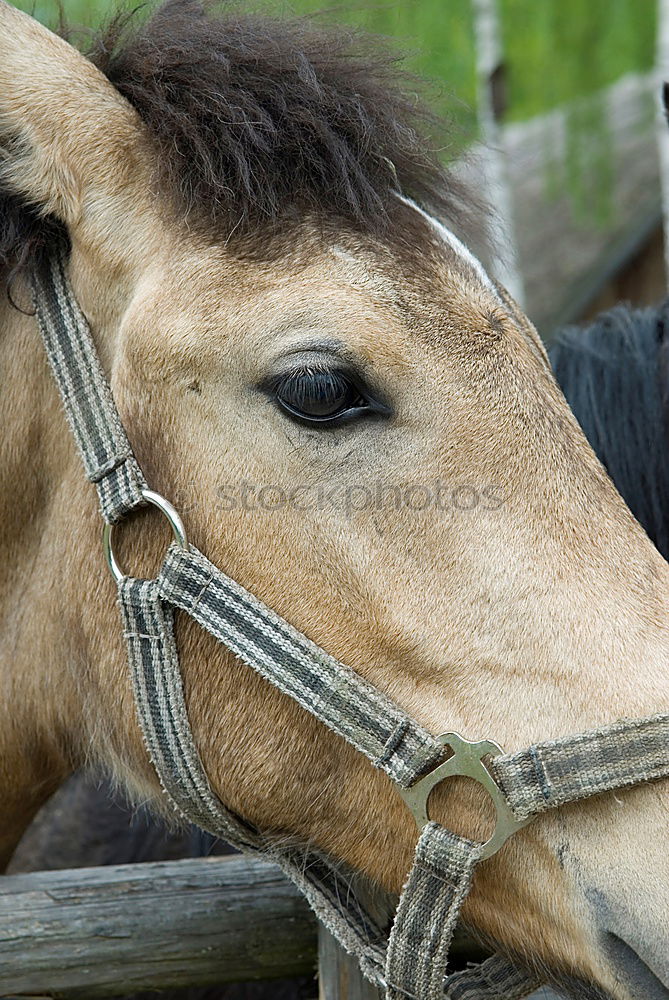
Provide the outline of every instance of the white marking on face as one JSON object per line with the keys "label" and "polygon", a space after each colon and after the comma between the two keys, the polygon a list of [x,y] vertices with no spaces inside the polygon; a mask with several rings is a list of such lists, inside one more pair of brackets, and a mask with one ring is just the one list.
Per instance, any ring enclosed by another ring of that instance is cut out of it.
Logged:
{"label": "white marking on face", "polygon": [[494,284],[481,263],[467,247],[439,220],[432,216],[411,199],[397,193],[398,199],[404,204],[413,209],[423,217],[442,239],[469,267],[476,275],[484,286],[503,304],[502,300]]}

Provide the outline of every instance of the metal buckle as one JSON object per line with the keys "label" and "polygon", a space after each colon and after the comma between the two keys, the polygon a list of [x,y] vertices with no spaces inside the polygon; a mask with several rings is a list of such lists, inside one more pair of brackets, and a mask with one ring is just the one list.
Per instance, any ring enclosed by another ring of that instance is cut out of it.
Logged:
{"label": "metal buckle", "polygon": [[472,742],[453,732],[437,736],[438,741],[452,749],[452,756],[408,789],[398,786],[398,790],[415,819],[419,832],[429,823],[428,810],[428,800],[433,789],[445,779],[456,776],[465,776],[473,779],[483,786],[490,796],[496,809],[497,819],[493,835],[482,845],[481,860],[489,858],[499,850],[509,837],[527,824],[529,820],[518,821],[513,815],[501,789],[483,763],[483,758],[500,756],[504,750],[496,743],[488,740]]}
{"label": "metal buckle", "polygon": [[[169,501],[156,492],[149,490],[142,490],[142,496],[146,502],[159,509],[164,515],[168,521],[172,530],[175,542],[180,546],[187,549],[188,545],[184,525],[177,511]],[[128,576],[123,572],[116,559],[112,545],[113,531],[114,525],[105,523],[103,529],[103,535],[102,539],[104,555],[110,570],[118,584]]]}

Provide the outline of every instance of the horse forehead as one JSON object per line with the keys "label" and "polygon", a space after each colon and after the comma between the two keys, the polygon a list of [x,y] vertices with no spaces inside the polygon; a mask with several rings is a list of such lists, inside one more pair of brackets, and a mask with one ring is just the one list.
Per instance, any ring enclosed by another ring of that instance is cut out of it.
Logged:
{"label": "horse forehead", "polygon": [[397,195],[398,202],[413,214],[414,220],[419,218],[427,231],[430,242],[440,250],[451,266],[455,265],[460,272],[464,272],[473,282],[486,290],[498,304],[503,305],[503,299],[497,287],[488,274],[484,266],[475,255],[445,223],[428,212],[414,201],[401,195]]}
{"label": "horse forehead", "polygon": [[385,247],[383,238],[370,247],[364,240],[357,243],[335,242],[329,247],[332,257],[347,271],[354,282],[382,292],[399,300],[406,277],[420,274],[426,286],[425,291],[443,291],[444,287],[455,283],[468,295],[483,291],[490,302],[507,312],[506,303],[498,288],[479,259],[442,220],[432,215],[416,202],[397,193],[394,217]]}
{"label": "horse forehead", "polygon": [[406,249],[401,254],[390,250],[387,254],[339,245],[329,247],[332,271],[328,277],[334,277],[339,285],[342,308],[346,310],[346,295],[348,288],[360,291],[378,311],[379,317],[386,317],[391,323],[384,329],[388,341],[411,339],[446,346],[453,335],[476,331],[490,332],[497,337],[501,329],[510,323],[509,311],[497,289],[481,265],[451,233],[447,237],[439,230],[437,220],[425,220],[433,239]]}
{"label": "horse forehead", "polygon": [[309,234],[296,233],[296,245],[277,257],[243,260],[219,246],[183,248],[180,254],[173,254],[166,267],[171,294],[165,296],[164,273],[160,267],[151,283],[152,298],[160,312],[178,319],[177,327],[190,327],[196,320],[199,331],[216,330],[218,315],[225,330],[230,313],[235,315],[235,331],[239,333],[239,310],[242,305],[248,326],[283,331],[288,319],[297,315],[310,318],[306,326],[344,329],[345,337],[373,355],[415,350],[422,340],[444,347],[456,333],[487,330],[499,320],[508,322],[508,310],[501,303],[498,291],[485,272],[454,235],[441,233],[440,224],[417,208],[405,210],[411,222],[411,237],[381,239],[357,238],[348,231],[328,241],[313,239],[313,253],[306,255],[302,243],[310,244]]}

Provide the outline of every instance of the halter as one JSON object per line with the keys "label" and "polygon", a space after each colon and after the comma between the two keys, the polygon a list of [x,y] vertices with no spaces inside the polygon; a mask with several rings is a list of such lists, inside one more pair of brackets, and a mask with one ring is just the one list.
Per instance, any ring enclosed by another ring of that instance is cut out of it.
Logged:
{"label": "halter", "polygon": [[[103,546],[117,586],[138,719],[146,746],[166,796],[183,817],[245,852],[258,852],[279,865],[304,894],[316,914],[347,951],[357,957],[362,973],[392,1000],[520,1000],[541,985],[541,980],[496,955],[479,965],[447,976],[448,954],[453,930],[476,868],[537,814],[571,801],[669,775],[669,715],[622,721],[595,731],[535,745],[508,756],[492,741],[469,742],[454,732],[435,737],[360,676],[320,648],[220,570],[187,541],[186,529],[173,505],[149,489],[132,451],[85,320],[67,280],[64,257],[59,253],[37,263],[31,277],[40,332],[87,475],[97,488],[104,523]],[[187,714],[173,629],[173,609],[183,610],[255,671],[346,740],[388,775],[415,817],[419,833],[414,859],[389,935],[351,890],[352,871],[314,849],[279,844],[226,808],[212,790],[194,742]],[[473,778],[488,791],[498,816],[493,836],[484,845],[461,837],[429,819],[429,794],[439,783],[457,774]],[[169,521],[174,537],[157,577],[147,581],[126,576],[113,551],[113,527],[129,512],[147,504],[155,505]]]}

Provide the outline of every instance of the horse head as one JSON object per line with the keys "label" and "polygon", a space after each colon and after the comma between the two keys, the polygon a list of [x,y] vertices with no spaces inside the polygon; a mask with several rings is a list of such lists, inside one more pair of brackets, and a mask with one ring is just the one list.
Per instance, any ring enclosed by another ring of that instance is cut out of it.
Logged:
{"label": "horse head", "polygon": [[[85,481],[36,337],[22,266],[52,240],[68,238],[68,279],[89,322],[136,456],[150,483],[179,507],[192,541],[233,578],[405,709],[429,731],[493,738],[507,750],[669,708],[669,569],[627,509],[592,451],[555,383],[541,341],[527,318],[466,246],[472,225],[465,189],[434,160],[414,101],[399,90],[390,65],[343,31],[229,13],[218,18],[183,0],[171,0],[143,27],[97,53],[104,70],[28,17],[0,3],[0,117],[4,260],[14,279],[2,315],[2,725],[2,848],[6,858],[36,808],[71,769],[86,761],[105,766],[132,794],[161,808],[161,792],[137,727],[112,579],[104,572],[94,491]],[[669,996],[667,784],[656,783],[594,798],[541,816],[480,868],[463,917],[483,938],[553,972],[589,983],[619,1000]],[[275,839],[313,843],[393,894],[402,886],[415,847],[416,823],[388,779],[348,745],[184,618],[176,622],[190,723],[212,787],[228,807]],[[434,790],[430,813],[458,833],[485,837],[488,802],[474,783],[458,777]],[[132,518],[119,534],[119,560],[137,575],[152,576],[166,546],[162,526],[149,514]]]}

